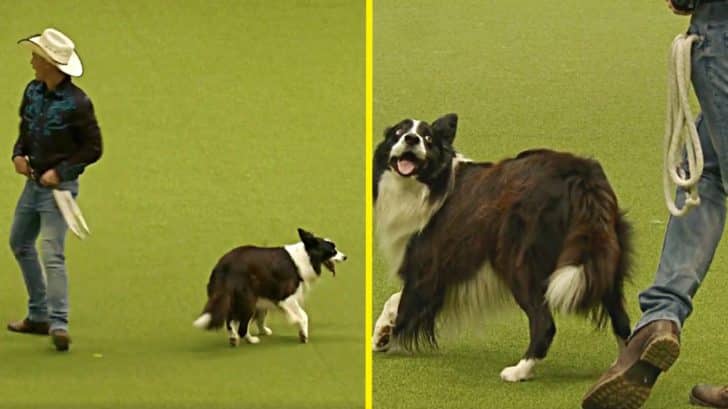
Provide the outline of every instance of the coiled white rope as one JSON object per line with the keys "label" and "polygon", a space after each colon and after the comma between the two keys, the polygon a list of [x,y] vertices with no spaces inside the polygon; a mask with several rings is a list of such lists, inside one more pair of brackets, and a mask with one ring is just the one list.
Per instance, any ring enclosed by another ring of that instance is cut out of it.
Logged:
{"label": "coiled white rope", "polygon": [[[681,34],[673,40],[668,66],[668,90],[665,141],[664,174],[664,192],[668,210],[675,216],[685,215],[690,209],[699,205],[700,201],[697,185],[702,175],[704,160],[694,117],[690,108],[688,96],[691,74],[691,49],[693,42],[699,40],[700,36]],[[672,196],[676,186],[682,187],[686,192],[685,204],[682,208],[678,208]],[[686,152],[689,172],[688,178],[681,166],[684,151]]]}

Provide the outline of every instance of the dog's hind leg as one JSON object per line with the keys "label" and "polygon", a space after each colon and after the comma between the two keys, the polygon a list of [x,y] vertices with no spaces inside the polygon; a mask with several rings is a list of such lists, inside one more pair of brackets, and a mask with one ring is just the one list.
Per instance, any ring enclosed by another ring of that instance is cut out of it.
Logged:
{"label": "dog's hind leg", "polygon": [[295,296],[295,295],[287,298],[279,303],[279,305],[285,312],[289,321],[299,326],[299,339],[302,343],[306,343],[309,337],[308,326],[308,317],[305,311],[300,306]]}
{"label": "dog's hind leg", "polygon": [[504,368],[500,374],[502,380],[510,382],[515,382],[527,380],[533,377],[533,370],[537,362],[545,358],[556,332],[555,322],[542,294],[536,295],[530,294],[535,298],[531,300],[528,295],[524,294],[515,296],[517,302],[526,313],[529,320],[530,344],[522,359],[516,365]]}
{"label": "dog's hind leg", "polygon": [[401,292],[397,292],[391,296],[385,303],[382,312],[376,322],[372,339],[372,345],[373,351],[378,352],[386,351],[390,348],[390,344],[392,332],[395,325],[401,294]]}
{"label": "dog's hind leg", "polygon": [[272,334],[272,330],[264,324],[265,322],[267,314],[267,309],[263,308],[257,308],[255,314],[254,318],[257,326],[259,335],[264,335],[268,336]]}
{"label": "dog's hind leg", "polygon": [[256,344],[260,342],[259,338],[251,335],[249,329],[250,324],[253,320],[254,316],[256,299],[249,294],[245,293],[238,293],[233,301],[232,308],[232,315],[237,323],[236,333],[239,338],[241,337],[251,344]]}
{"label": "dog's hind leg", "polygon": [[254,336],[250,333],[250,325],[254,319],[254,309],[247,305],[243,310],[241,316],[241,324],[240,328],[238,332],[240,336],[244,338],[250,344],[258,344],[260,341],[260,337]]}
{"label": "dog's hind leg", "polygon": [[627,341],[630,335],[631,331],[630,321],[625,309],[623,295],[617,292],[608,295],[604,297],[602,305],[609,315],[611,321],[613,332],[617,341],[618,351],[618,356],[626,346]]}

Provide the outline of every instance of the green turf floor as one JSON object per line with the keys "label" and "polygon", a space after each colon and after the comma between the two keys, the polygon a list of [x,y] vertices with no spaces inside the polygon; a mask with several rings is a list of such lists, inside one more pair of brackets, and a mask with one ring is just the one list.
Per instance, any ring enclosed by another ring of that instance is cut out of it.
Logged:
{"label": "green turf floor", "polygon": [[[74,38],[87,71],[76,83],[88,92],[94,103],[105,142],[105,156],[82,176],[80,202],[93,233],[85,243],[68,237],[67,256],[70,274],[72,350],[66,354],[55,353],[48,339],[0,332],[0,408],[362,408],[364,397],[364,199],[364,5],[359,2],[314,0],[258,1],[4,1],[0,2],[0,142],[8,160],[0,170],[0,238],[7,243],[12,215],[23,181],[11,171],[10,152],[17,135],[18,107],[24,85],[33,77],[29,54],[14,43],[19,39],[53,25]],[[333,279],[329,273],[313,289],[306,305],[310,320],[310,344],[298,344],[296,330],[279,316],[272,318],[273,337],[263,339],[261,345],[229,348],[224,333],[203,333],[191,325],[205,302],[205,286],[212,266],[222,253],[239,244],[277,245],[295,242],[299,226],[333,239],[350,257]],[[24,317],[26,294],[17,266],[6,243],[0,252],[0,324]]]}
{"label": "green turf floor", "polygon": [[[626,288],[631,319],[638,319],[637,293],[651,282],[661,246],[667,213],[662,197],[661,160],[666,86],[666,56],[673,37],[687,27],[688,19],[671,15],[663,1],[600,1],[566,0],[561,2],[456,0],[447,2],[433,0],[411,1],[375,1],[374,28],[374,115],[375,143],[381,139],[381,130],[408,116],[431,121],[448,111],[460,114],[456,147],[467,156],[481,160],[497,160],[527,148],[547,147],[572,151],[600,159],[635,229],[636,260],[634,281]],[[500,370],[517,362],[527,345],[528,333],[525,315],[517,311],[483,320],[468,331],[443,339],[440,351],[416,356],[374,355],[374,408],[577,408],[584,392],[614,360],[616,348],[612,334],[595,332],[587,322],[575,318],[557,317],[558,332],[547,360],[537,367],[534,381],[509,385],[499,379]],[[695,300],[695,310],[683,335],[683,352],[676,366],[659,381],[646,408],[687,408],[687,394],[694,383],[702,381],[727,382],[728,340],[724,314],[728,303],[728,262],[725,245],[719,247],[710,275]],[[397,289],[375,247],[374,280],[374,306],[375,320],[386,298]]]}

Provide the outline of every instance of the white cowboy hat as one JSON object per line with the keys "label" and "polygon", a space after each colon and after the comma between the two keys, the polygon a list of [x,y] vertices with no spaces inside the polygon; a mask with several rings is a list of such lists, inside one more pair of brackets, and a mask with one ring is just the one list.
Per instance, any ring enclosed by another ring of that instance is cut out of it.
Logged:
{"label": "white cowboy hat", "polygon": [[18,43],[29,48],[29,49],[57,67],[62,72],[74,77],[78,77],[82,75],[83,69],[81,61],[75,50],[75,46],[72,40],[58,30],[51,28],[47,28],[42,34],[19,40]]}

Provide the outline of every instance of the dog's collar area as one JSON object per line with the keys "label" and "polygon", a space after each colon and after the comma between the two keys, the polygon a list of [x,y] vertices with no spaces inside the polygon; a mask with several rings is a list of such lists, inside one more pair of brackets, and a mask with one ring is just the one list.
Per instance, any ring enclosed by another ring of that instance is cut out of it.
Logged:
{"label": "dog's collar area", "polygon": [[299,242],[297,243],[284,246],[284,248],[289,254],[298,270],[302,280],[307,283],[312,283],[319,277],[312,264],[303,242]]}

